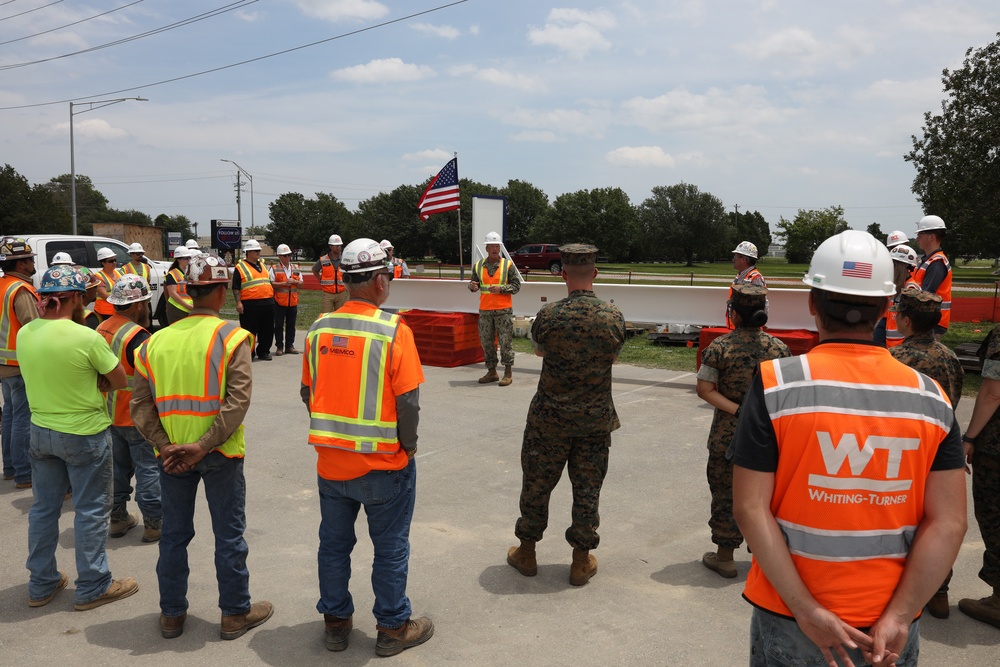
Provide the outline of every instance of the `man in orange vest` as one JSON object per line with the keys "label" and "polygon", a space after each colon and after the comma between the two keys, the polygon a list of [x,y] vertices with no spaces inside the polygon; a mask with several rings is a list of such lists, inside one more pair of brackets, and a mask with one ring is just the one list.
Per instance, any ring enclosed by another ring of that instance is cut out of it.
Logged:
{"label": "man in orange vest", "polygon": [[394,247],[389,240],[383,239],[380,243],[380,247],[386,252],[390,267],[390,275],[392,279],[403,278],[410,278],[410,273],[408,267],[405,261],[394,256]]}
{"label": "man in orange vest", "polygon": [[279,264],[269,267],[269,275],[274,291],[275,304],[274,313],[274,332],[276,344],[275,356],[286,354],[300,354],[294,346],[299,290],[304,283],[299,267],[290,263],[292,252],[288,244],[280,244],[277,249]]}
{"label": "man in orange vest", "polygon": [[311,270],[313,274],[320,283],[322,293],[321,313],[332,312],[342,307],[347,300],[348,296],[340,268],[341,254],[343,243],[340,235],[334,234],[329,237],[328,242],[329,251],[327,255],[322,256],[313,266]]}
{"label": "man in orange vest", "polygon": [[[520,280],[513,262],[501,256],[501,238],[497,232],[489,232],[485,238],[486,258],[480,260],[474,265],[471,279],[468,285],[470,291],[480,292],[479,318],[478,323],[480,340],[484,351],[487,372],[479,381],[480,385],[499,381],[499,386],[507,386],[512,383],[513,345],[513,317],[512,296],[520,291]],[[502,380],[497,373],[497,341],[500,348],[500,362],[506,367]]]}
{"label": "man in orange vest", "polygon": [[743,402],[731,451],[734,467],[734,514],[754,557],[743,596],[752,604],[751,664],[859,664],[912,666],[918,664],[920,611],[943,582],[957,554],[966,529],[964,462],[960,430],[946,392],[934,380],[903,365],[870,339],[896,288],[887,248],[867,232],[849,230],[825,240],[816,251],[803,282],[810,286],[809,309],[814,316],[821,343],[805,355],[763,362]]}
{"label": "man in orange vest", "polygon": [[375,597],[373,612],[377,622],[376,655],[391,656],[429,640],[435,630],[430,618],[411,618],[411,605],[406,593],[410,547],[409,532],[415,502],[417,434],[419,415],[419,386],[424,379],[412,331],[398,316],[379,309],[389,296],[390,284],[385,254],[376,241],[363,238],[346,245],[341,265],[351,299],[339,310],[321,315],[306,335],[300,393],[310,412],[309,443],[316,448],[321,517],[319,555],[320,598],[316,610],[324,614],[326,647],[332,651],[345,651],[353,624],[354,605],[349,589],[351,553],[355,544],[355,522],[360,508],[364,506],[374,550],[371,579]]}
{"label": "man in orange vest", "polygon": [[144,255],[144,249],[140,243],[134,242],[129,246],[128,251],[131,259],[121,270],[123,274],[132,274],[140,276],[149,284],[151,275],[148,261]]}
{"label": "man in orange vest", "polygon": [[949,328],[952,297],[952,268],[946,256],[940,248],[946,233],[946,227],[943,219],[935,215],[929,215],[923,217],[917,224],[916,241],[924,255],[921,262],[914,270],[911,279],[926,291],[937,293],[942,297],[941,319],[934,329],[934,333],[939,339]]}
{"label": "man in orange vest", "polygon": [[35,273],[35,252],[22,238],[5,237],[0,240],[0,266],[4,274],[0,281],[0,296],[3,300],[0,312],[0,383],[5,411],[2,421],[2,447],[3,475],[5,480],[14,480],[16,489],[30,489],[32,485],[29,451],[29,436],[31,413],[17,356],[17,334],[21,327],[40,316],[36,307],[38,296],[32,284],[32,277]]}
{"label": "man in orange vest", "polygon": [[134,383],[136,350],[151,336],[147,330],[150,325],[149,304],[151,292],[148,282],[139,275],[126,274],[116,282],[107,301],[115,307],[115,314],[100,324],[96,330],[105,338],[124,369],[128,380],[127,388],[105,394],[112,423],[110,430],[114,471],[114,490],[109,537],[121,538],[138,523],[138,515],[127,512],[127,503],[133,490],[131,483],[133,475],[136,481],[135,498],[142,514],[144,525],[142,542],[151,543],[160,540],[163,515],[160,498],[159,470],[152,447],[135,427],[131,417],[129,407]]}
{"label": "man in orange vest", "polygon": [[[732,253],[733,257],[732,261],[733,267],[738,273],[733,280],[732,285],[747,284],[766,288],[766,281],[755,265],[758,260],[758,251],[756,245],[748,241],[740,242]],[[728,329],[735,329],[735,325],[729,317],[729,311],[727,306],[726,319]],[[733,297],[733,291],[731,286],[728,299],[731,301]]]}
{"label": "man in orange vest", "polygon": [[232,279],[232,288],[241,327],[249,331],[256,337],[257,343],[255,354],[260,361],[271,361],[272,357],[270,352],[274,337],[274,292],[268,273],[261,259],[261,248],[257,240],[251,239],[244,246],[245,258],[237,262]]}

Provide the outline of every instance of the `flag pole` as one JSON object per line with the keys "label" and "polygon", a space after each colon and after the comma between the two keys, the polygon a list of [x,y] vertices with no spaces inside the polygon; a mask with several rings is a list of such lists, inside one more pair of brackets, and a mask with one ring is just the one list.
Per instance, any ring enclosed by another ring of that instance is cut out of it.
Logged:
{"label": "flag pole", "polygon": [[[459,194],[458,221],[459,256],[460,280],[464,281],[464,269],[463,248],[461,222],[461,215],[460,196]],[[459,186],[459,193],[460,191],[460,184],[458,176],[457,158],[458,154],[456,150],[453,155],[456,162],[456,181]]]}

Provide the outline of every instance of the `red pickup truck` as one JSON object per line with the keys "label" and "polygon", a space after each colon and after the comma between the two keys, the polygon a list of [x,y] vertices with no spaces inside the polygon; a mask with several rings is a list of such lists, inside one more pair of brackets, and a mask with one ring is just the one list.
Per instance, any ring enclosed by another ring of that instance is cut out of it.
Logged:
{"label": "red pickup truck", "polygon": [[528,244],[515,251],[511,256],[516,267],[521,271],[538,270],[546,270],[556,275],[560,274],[562,270],[561,256],[558,244]]}

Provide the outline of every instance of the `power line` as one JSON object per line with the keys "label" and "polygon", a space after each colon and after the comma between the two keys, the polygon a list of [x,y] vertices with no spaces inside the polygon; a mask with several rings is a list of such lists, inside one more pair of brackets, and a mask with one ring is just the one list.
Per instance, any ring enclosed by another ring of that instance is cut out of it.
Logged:
{"label": "power line", "polygon": [[[28,39],[53,32],[76,25],[116,12],[144,1],[145,0],[135,0],[135,1],[93,16],[54,28],[26,36],[2,42],[0,42],[0,46]],[[8,0],[12,2],[15,0]]]}
{"label": "power line", "polygon": [[48,4],[38,7],[16,14],[6,17],[0,18],[0,22],[13,18],[37,11],[51,6],[62,2],[65,0],[56,0]]}
{"label": "power line", "polygon": [[68,103],[148,88],[192,78],[233,68],[290,53],[333,41],[356,35],[425,15],[437,12],[469,1],[467,0],[457,0],[449,3],[394,19],[355,30],[328,38],[242,61],[152,83],[111,91],[42,103],[0,107],[0,111],[40,107]]}

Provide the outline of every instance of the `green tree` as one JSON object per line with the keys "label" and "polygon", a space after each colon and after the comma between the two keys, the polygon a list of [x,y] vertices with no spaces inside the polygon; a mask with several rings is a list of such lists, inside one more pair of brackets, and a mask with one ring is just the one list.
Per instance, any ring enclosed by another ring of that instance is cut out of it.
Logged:
{"label": "green tree", "polygon": [[867,228],[867,232],[884,244],[887,240],[887,234],[882,231],[880,226],[878,222],[874,222],[869,224]]}
{"label": "green tree", "polygon": [[358,212],[355,214],[360,235],[378,240],[387,239],[393,244],[396,256],[404,258],[422,258],[427,254],[430,243],[429,227],[420,220],[415,204],[419,200],[422,190],[419,185],[400,185],[390,192],[381,192],[359,203]]}
{"label": "green tree", "polygon": [[[95,188],[90,177],[80,174],[76,174],[76,201],[78,234],[92,234],[92,223],[102,221],[102,216],[108,209],[108,200],[100,191]],[[71,174],[63,174],[52,178],[43,187],[48,191],[55,201],[64,207],[71,216],[71,187],[72,181]]]}
{"label": "green tree", "polygon": [[327,252],[329,235],[336,233],[340,235],[346,243],[356,236],[356,222],[352,213],[335,196],[325,193],[316,193],[316,199],[306,199],[301,193],[286,193],[281,195],[269,205],[270,224],[265,228],[265,240],[273,247],[280,243],[285,243],[294,248],[303,248],[310,257],[319,257]]}
{"label": "green tree", "polygon": [[911,188],[922,204],[925,212],[941,216],[949,227],[946,243],[950,253],[997,257],[1000,253],[1000,172],[1000,32],[997,39],[983,48],[967,50],[962,68],[952,71],[943,69],[942,82],[947,98],[942,101],[940,114],[924,113],[923,137],[912,136],[913,149],[904,156],[918,171]]}
{"label": "green tree", "polygon": [[730,219],[734,222],[735,231],[733,240],[737,243],[744,241],[749,241],[758,247],[759,257],[763,258],[767,253],[772,241],[772,237],[767,220],[757,211],[730,214]]}
{"label": "green tree", "polygon": [[121,210],[110,208],[101,214],[99,218],[92,220],[92,222],[111,223],[120,223],[149,226],[153,226],[153,219],[146,213],[132,209],[133,210]]}
{"label": "green tree", "polygon": [[640,247],[641,235],[637,214],[626,193],[621,188],[598,188],[563,194],[556,198],[550,208],[536,219],[531,228],[530,235],[532,241],[556,243],[582,242],[597,245],[601,256],[614,262],[629,261]]}
{"label": "green tree", "polygon": [[[459,261],[458,210],[430,216],[423,224],[426,228],[431,253],[443,262],[455,263]],[[499,191],[496,187],[467,179],[460,179],[460,191],[462,238],[462,254],[461,263],[468,265],[472,263],[474,245],[481,244],[482,239],[471,239],[472,222],[472,197],[476,195],[491,196],[499,196]],[[414,213],[418,212],[416,206],[419,200],[419,193],[412,203]],[[426,181],[419,189],[421,194],[426,187]]]}
{"label": "green tree", "polygon": [[177,232],[181,233],[183,242],[194,237],[192,230],[192,222],[184,215],[169,216],[165,214],[160,214],[154,220],[154,224],[163,228],[170,232]]}
{"label": "green tree", "polygon": [[783,238],[788,263],[809,263],[815,250],[825,239],[848,229],[849,225],[844,218],[844,209],[838,205],[820,210],[810,210],[800,209],[794,219],[790,221],[782,217],[779,222],[777,235]]}
{"label": "green tree", "polygon": [[700,192],[696,185],[682,183],[670,186],[657,186],[652,189],[652,195],[639,206],[639,215],[646,237],[647,255],[654,258],[682,259],[689,266],[693,265],[696,256],[703,261],[709,261],[721,256],[726,256],[732,249],[733,223],[720,199],[709,193]]}
{"label": "green tree", "polygon": [[23,235],[46,233],[70,233],[71,223],[69,213],[56,202],[45,187],[39,185],[31,186],[25,177],[20,174],[10,165],[6,164],[0,171],[0,216],[3,233]]}
{"label": "green tree", "polygon": [[530,230],[535,221],[549,209],[549,200],[547,195],[540,189],[528,182],[512,179],[499,191],[500,195],[506,198],[506,223],[505,238],[508,248],[512,252],[521,246],[532,241],[530,234]]}

